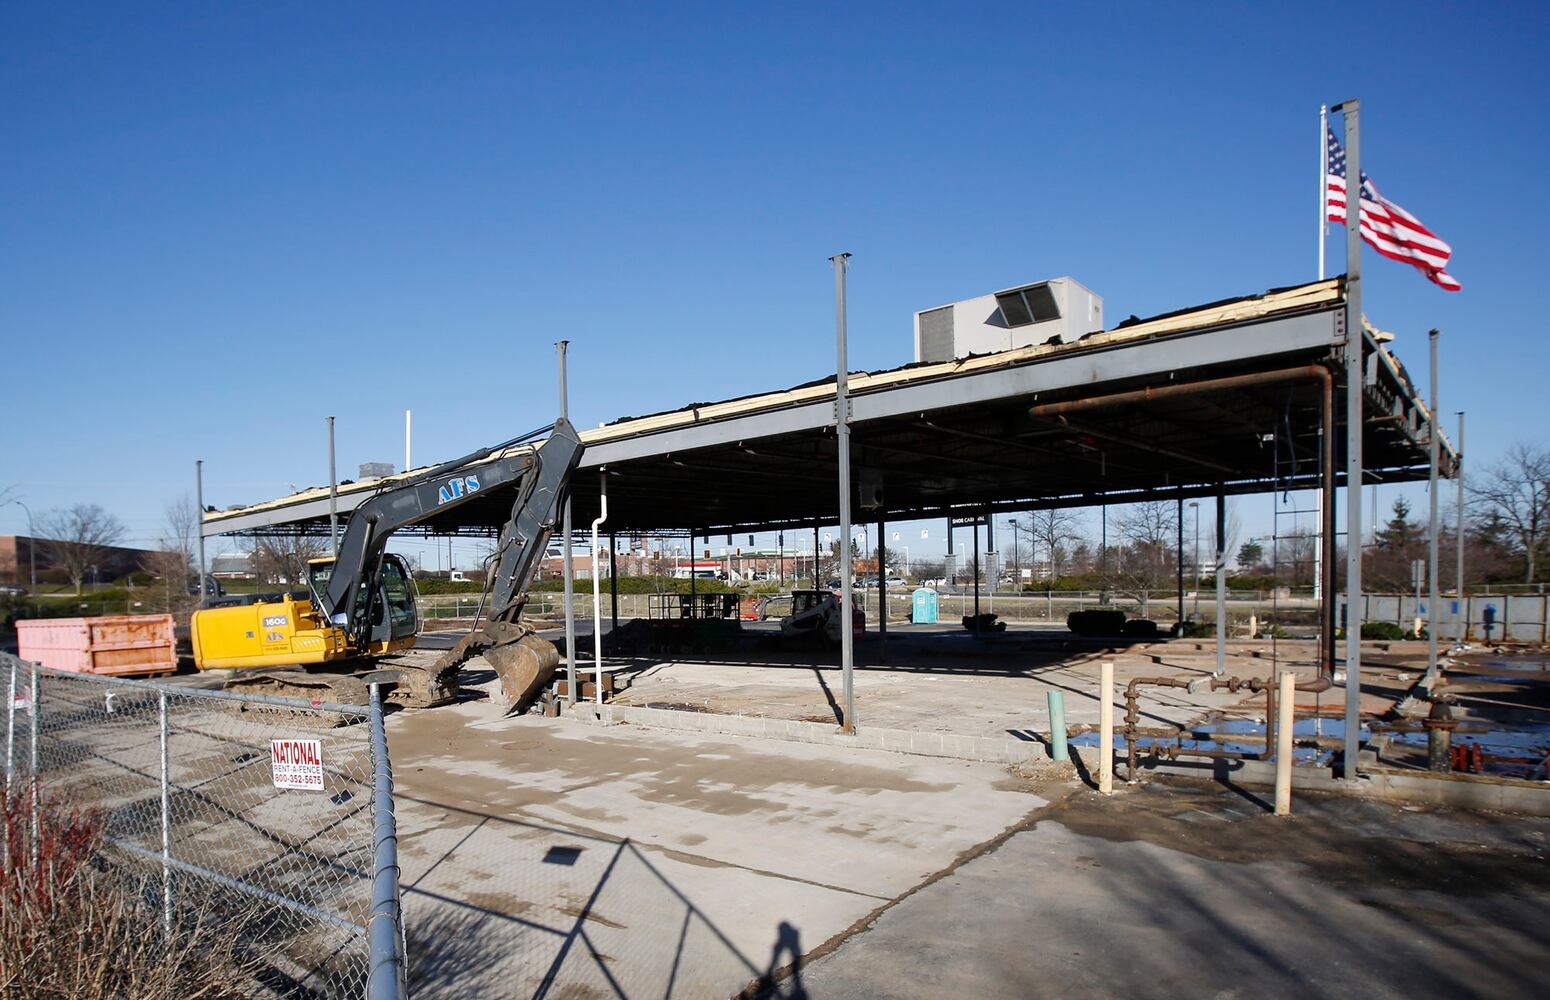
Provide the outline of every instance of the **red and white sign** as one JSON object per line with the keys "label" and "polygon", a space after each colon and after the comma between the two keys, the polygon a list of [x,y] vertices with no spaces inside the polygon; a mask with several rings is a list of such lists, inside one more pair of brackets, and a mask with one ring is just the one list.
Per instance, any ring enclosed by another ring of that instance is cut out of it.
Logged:
{"label": "red and white sign", "polygon": [[282,788],[321,791],[324,789],[321,741],[313,740],[276,739],[271,741],[272,781],[275,788]]}

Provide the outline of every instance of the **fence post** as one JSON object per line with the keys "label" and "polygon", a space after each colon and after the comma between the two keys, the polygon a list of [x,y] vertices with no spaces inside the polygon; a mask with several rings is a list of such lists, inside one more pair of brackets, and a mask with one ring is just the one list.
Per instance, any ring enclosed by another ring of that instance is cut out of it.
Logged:
{"label": "fence post", "polygon": [[9,835],[11,825],[9,818],[11,802],[13,775],[14,723],[16,687],[16,660],[7,658],[9,669],[9,681],[6,712],[7,716],[5,762],[5,784],[4,788],[6,819],[4,823],[4,839],[0,846],[3,851],[3,871],[10,873],[11,855]]}
{"label": "fence post", "polygon": [[5,789],[8,797],[11,792],[14,769],[14,733],[15,699],[17,691],[17,660],[9,658],[9,684],[8,688],[5,763]]}
{"label": "fence post", "polygon": [[372,911],[368,921],[369,966],[367,990],[369,1000],[395,1000],[406,995],[405,984],[406,972],[402,945],[396,829],[392,798],[392,772],[388,756],[379,685],[370,684],[370,741],[374,774],[373,808],[374,824],[374,846]]}
{"label": "fence post", "polygon": [[164,690],[158,693],[159,713],[160,797],[161,815],[162,888],[163,902],[163,934],[169,940],[172,932],[172,897],[170,855],[171,831],[168,697]]}
{"label": "fence post", "polygon": [[37,868],[38,862],[40,829],[39,804],[38,794],[39,724],[41,709],[39,698],[39,668],[37,664],[31,664],[31,702],[29,714],[30,723],[29,776],[31,835],[31,863],[33,870]]}

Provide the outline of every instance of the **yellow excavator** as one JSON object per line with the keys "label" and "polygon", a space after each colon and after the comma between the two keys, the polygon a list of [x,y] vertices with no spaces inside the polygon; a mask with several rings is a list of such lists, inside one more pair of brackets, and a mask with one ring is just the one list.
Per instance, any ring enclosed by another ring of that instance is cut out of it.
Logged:
{"label": "yellow excavator", "polygon": [[[500,678],[497,695],[506,711],[525,709],[554,674],[558,651],[519,620],[532,575],[553,531],[570,478],[584,449],[572,425],[562,417],[553,425],[470,454],[379,490],[351,513],[335,556],[311,562],[307,589],[290,593],[211,598],[192,616],[191,637],[196,666],[201,670],[230,669],[226,689],[359,705],[367,701],[367,680],[383,684],[389,701],[409,707],[428,707],[456,700],[461,666],[479,656]],[[377,658],[412,648],[420,629],[413,578],[399,557],[385,550],[392,533],[504,488],[517,490],[509,518],[501,529],[478,618],[467,635],[428,667],[396,662],[388,669],[375,669]],[[548,432],[543,443],[522,452],[509,449]]]}

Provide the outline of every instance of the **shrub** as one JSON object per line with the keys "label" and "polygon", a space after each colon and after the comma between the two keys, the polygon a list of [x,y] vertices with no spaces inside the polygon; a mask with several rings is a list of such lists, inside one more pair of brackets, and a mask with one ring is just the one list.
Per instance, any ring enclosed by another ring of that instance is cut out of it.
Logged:
{"label": "shrub", "polygon": [[1120,610],[1089,609],[1069,613],[1067,617],[1067,626],[1070,631],[1081,636],[1118,636],[1122,634],[1126,621],[1126,613]]}
{"label": "shrub", "polygon": [[[657,576],[619,576],[617,590],[621,594],[689,593],[691,580]],[[699,579],[693,582],[696,593],[716,593],[735,592],[741,590],[718,580]],[[563,581],[559,579],[543,579],[535,582],[531,589],[534,592],[559,592],[563,590]],[[576,591],[586,590],[590,592],[591,580],[578,578],[575,582]],[[609,582],[605,577],[601,584],[606,593],[609,589]]]}
{"label": "shrub", "polygon": [[454,581],[438,579],[416,580],[416,587],[420,594],[426,596],[433,596],[447,594],[478,594],[483,592],[483,584],[476,581]]}
{"label": "shrub", "polygon": [[[12,794],[4,804],[3,821],[10,856],[0,875],[0,994],[18,1000],[54,1000],[64,997],[104,1000],[130,997],[157,1000],[190,997],[213,1000],[254,995],[256,963],[235,958],[242,920],[224,923],[197,912],[189,922],[176,924],[170,941],[160,934],[159,873],[146,877],[145,870],[113,868],[99,852],[102,845],[101,816],[94,811],[66,808],[46,800],[41,802],[36,866],[30,862],[33,850],[26,796]],[[156,891],[146,891],[154,878]]]}
{"label": "shrub", "polygon": [[1138,618],[1123,622],[1121,634],[1127,638],[1154,639],[1158,637],[1158,626],[1154,620]]}
{"label": "shrub", "polygon": [[1407,633],[1402,627],[1391,622],[1380,621],[1364,622],[1361,627],[1361,639],[1388,641],[1399,641],[1407,638]]}

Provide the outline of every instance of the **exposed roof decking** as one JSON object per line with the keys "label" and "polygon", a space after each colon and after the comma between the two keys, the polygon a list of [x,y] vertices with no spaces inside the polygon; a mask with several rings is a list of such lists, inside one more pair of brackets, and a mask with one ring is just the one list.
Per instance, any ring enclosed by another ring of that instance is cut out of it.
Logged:
{"label": "exposed roof decking", "polygon": [[[971,506],[1029,508],[1214,492],[1219,482],[1231,493],[1310,484],[1317,471],[1318,395],[1313,382],[1270,391],[1209,393],[1139,406],[1108,407],[1056,421],[1030,416],[1029,406],[1133,386],[1150,386],[1327,361],[1343,342],[1343,303],[1339,278],[1135,323],[1078,340],[849,377],[857,488],[879,481],[890,519],[923,516]],[[834,380],[616,422],[580,432],[588,448],[573,486],[575,524],[595,517],[600,466],[609,469],[610,530],[737,528],[834,519]],[[1417,435],[1426,413],[1398,366],[1370,338],[1369,419],[1366,442],[1373,479],[1412,479],[1426,460]],[[206,515],[204,533],[311,530],[327,521],[328,492],[325,487],[246,508]],[[431,532],[486,531],[503,521],[511,499],[492,496],[420,527]],[[401,476],[340,488],[339,506],[343,514],[381,486]],[[1280,470],[1264,453],[1266,433],[1278,433],[1287,452]]]}

